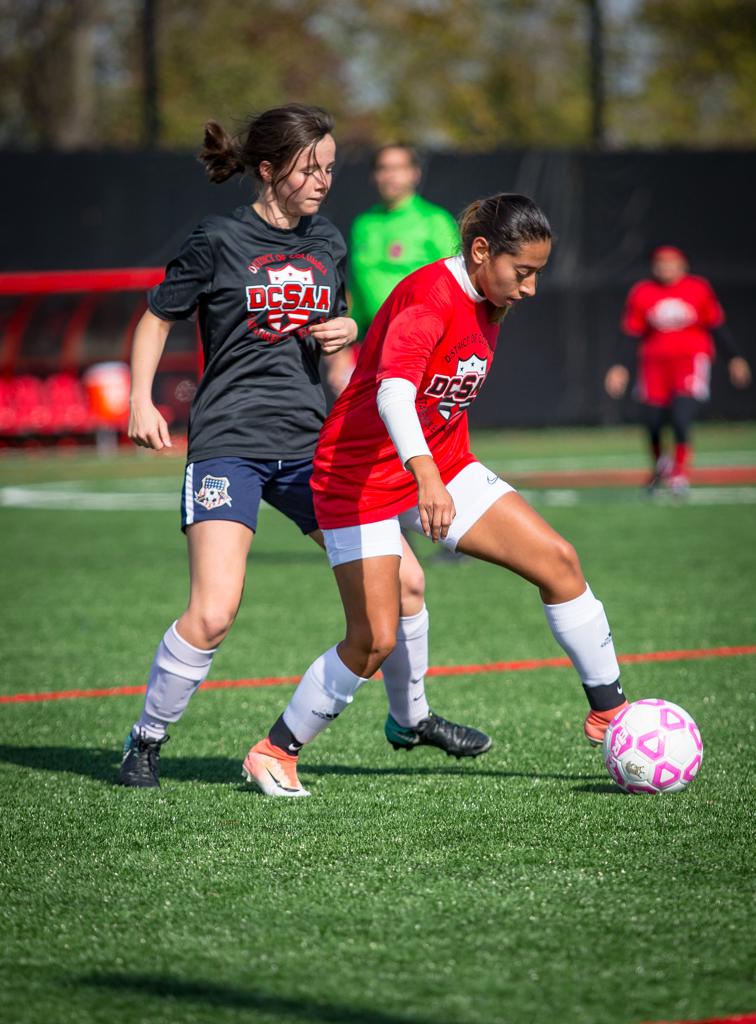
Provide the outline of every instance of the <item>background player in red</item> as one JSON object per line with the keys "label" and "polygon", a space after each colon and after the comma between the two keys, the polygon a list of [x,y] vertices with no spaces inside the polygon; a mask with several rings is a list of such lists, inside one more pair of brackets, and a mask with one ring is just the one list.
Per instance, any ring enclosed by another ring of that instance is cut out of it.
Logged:
{"label": "background player in red", "polygon": [[[258,196],[227,215],[207,218],[195,230],[167,269],[164,281],[149,293],[148,308],[137,328],[133,346],[130,436],[138,445],[158,450],[170,444],[169,429],[151,398],[154,375],[173,322],[199,314],[206,365],[191,412],[185,481],[182,491],[182,526],[187,536],[191,592],[186,610],[167,630],[157,648],[150,671],[143,710],[127,738],[118,780],[129,787],[159,786],[159,755],[169,724],[177,722],[210,669],[213,656],[233,624],[242,597],[249,550],[257,527],[260,502],[264,498],[322,546],[309,484],[316,441],[325,417],[325,398],[319,378],[319,353],[335,351],[356,338],[356,324],[346,314],[345,283],[346,246],[338,230],[317,211],[330,190],[335,152],[331,116],[321,109],[292,104],[252,117],[243,136],[233,141],[218,124],[209,123],[201,156],[212,182],[223,182],[236,173],[247,173],[258,182]],[[407,546],[402,561],[402,616],[395,656],[384,673],[390,710],[400,718],[425,706],[423,680],[427,651],[428,618],[423,599],[424,574]]]}
{"label": "background player in red", "polygon": [[[709,282],[701,277],[689,275],[686,256],[676,247],[662,246],[653,252],[651,262],[652,279],[639,281],[628,294],[622,324],[623,333],[637,342],[637,398],[645,407],[645,417],[653,466],[648,486],[652,490],[666,480],[675,493],[686,493],[692,456],[691,425],[701,404],[709,398],[711,363],[715,353],[714,338],[727,359],[730,380],[737,387],[747,387],[751,378],[748,363],[737,354],[732,338],[725,326],[724,313]],[[606,391],[614,398],[622,397],[628,385],[632,355],[626,344],[619,361],[608,370],[605,380]],[[676,439],[672,460],[662,450],[662,429],[668,420]]]}
{"label": "background player in red", "polygon": [[[367,335],[353,377],[327,419],[317,446],[312,483],[316,512],[346,612],[346,638],[314,661],[268,736],[248,751],[243,774],[267,795],[308,796],[297,778],[297,753],[347,707],[359,687],[376,672],[394,647],[400,597],[401,527],[416,530],[449,547],[516,572],[538,588],[553,635],[570,656],[582,680],[591,708],[583,728],[591,743],[600,742],[611,718],[625,705],[611,633],[604,610],[587,585],[575,549],[557,533],[510,486],[476,460],[469,447],[467,412],[490,371],[502,317],[518,302],[535,295],[537,278],[551,254],[551,229],[543,213],[526,197],[500,193],[469,206],[461,219],[462,254],[423,267],[402,281],[383,304]],[[416,730],[399,728],[389,715],[385,732],[394,745],[411,747],[417,741]],[[491,744],[481,735],[480,753]]]}

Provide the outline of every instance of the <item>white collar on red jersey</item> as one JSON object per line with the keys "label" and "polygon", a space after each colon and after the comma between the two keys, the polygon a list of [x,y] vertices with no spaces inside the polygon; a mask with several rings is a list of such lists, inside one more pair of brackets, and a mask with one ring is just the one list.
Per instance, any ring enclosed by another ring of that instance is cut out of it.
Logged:
{"label": "white collar on red jersey", "polygon": [[463,291],[465,295],[477,302],[485,301],[485,297],[479,294],[473,285],[467,271],[463,255],[459,254],[444,261],[445,265],[457,282]]}

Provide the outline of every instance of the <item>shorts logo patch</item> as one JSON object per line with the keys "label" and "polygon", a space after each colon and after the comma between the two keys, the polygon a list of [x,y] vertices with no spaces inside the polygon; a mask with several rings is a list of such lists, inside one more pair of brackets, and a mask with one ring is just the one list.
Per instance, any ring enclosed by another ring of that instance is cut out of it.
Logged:
{"label": "shorts logo patch", "polygon": [[229,493],[230,484],[228,477],[204,476],[199,492],[195,492],[195,501],[209,511],[224,505],[231,506],[232,502]]}

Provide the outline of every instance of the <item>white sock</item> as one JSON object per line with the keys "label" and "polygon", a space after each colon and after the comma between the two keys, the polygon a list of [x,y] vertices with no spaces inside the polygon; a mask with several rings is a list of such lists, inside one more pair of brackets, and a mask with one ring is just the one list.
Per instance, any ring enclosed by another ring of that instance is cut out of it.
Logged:
{"label": "white sock", "polygon": [[335,645],[314,661],[306,671],[283,714],[284,722],[299,742],[303,744],[311,741],[325,729],[352,701],[355,692],[367,680],[355,674],[342,662]]}
{"label": "white sock", "polygon": [[428,668],[428,647],[429,615],[424,605],[418,614],[400,618],[395,649],[383,662],[382,669],[390,714],[401,727],[413,727],[429,716],[430,712],[424,689],[424,678]]}
{"label": "white sock", "polygon": [[167,724],[178,721],[185,710],[190,698],[208,674],[216,649],[206,650],[195,648],[178,634],[175,621],[164,635],[158,646],[150,669],[143,711],[134,728],[142,735],[151,739],[160,739],[165,735]]}
{"label": "white sock", "polygon": [[602,603],[595,598],[588,585],[585,592],[579,597],[567,602],[558,604],[544,604],[545,613],[555,639],[570,657],[585,687],[605,686],[616,681],[620,674],[611,632]]}

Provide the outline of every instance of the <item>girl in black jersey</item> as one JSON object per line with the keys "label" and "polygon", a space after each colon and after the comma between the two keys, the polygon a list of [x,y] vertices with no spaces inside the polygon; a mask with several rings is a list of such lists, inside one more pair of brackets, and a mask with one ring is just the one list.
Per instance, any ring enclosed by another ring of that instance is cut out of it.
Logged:
{"label": "girl in black jersey", "polygon": [[[159,786],[159,755],[168,724],[180,719],[193,693],[207,676],[214,653],[231,628],[241,600],[247,560],[262,498],[281,511],[322,546],[323,540],[315,520],[309,484],[312,454],[325,416],[325,400],[319,377],[319,355],[337,352],[356,339],[356,323],[346,315],[345,282],[346,247],[339,231],[318,212],[331,186],[335,152],[331,117],[319,108],[292,104],[252,117],[243,136],[233,141],[214,121],[207,124],[201,157],[211,181],[220,183],[237,173],[249,173],[258,181],[255,202],[201,222],[166,269],[165,280],[148,294],[148,308],[136,328],[132,357],[132,385],[129,435],[136,444],[157,450],[171,446],[168,425],[151,400],[153,380],[173,321],[199,316],[206,365],[190,414],[187,462],[182,497],[182,527],[187,537],[191,587],[188,607],[163,635],[151,665],[143,711],[126,740],[118,782],[128,786]],[[396,657],[383,667],[391,715],[409,730],[430,716],[422,685],[427,663],[428,616],[423,602],[423,572],[405,542],[402,563],[402,611]],[[459,726],[451,753],[464,754],[465,727]]]}

